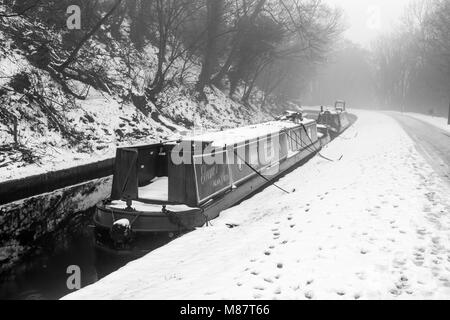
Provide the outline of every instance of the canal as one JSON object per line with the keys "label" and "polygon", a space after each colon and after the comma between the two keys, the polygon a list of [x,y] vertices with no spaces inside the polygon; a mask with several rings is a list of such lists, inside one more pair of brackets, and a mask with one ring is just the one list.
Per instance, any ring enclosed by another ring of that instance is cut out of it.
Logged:
{"label": "canal", "polygon": [[[70,275],[66,272],[69,266],[79,266],[81,273],[81,286],[84,287],[95,282],[128,263],[139,257],[106,253],[96,248],[94,238],[94,234],[92,226],[92,217],[95,209],[91,209],[85,212],[78,214],[68,222],[65,226],[36,245],[32,251],[9,271],[0,274],[0,300],[18,299],[23,300],[49,300],[58,299],[72,292],[67,285],[67,280]],[[169,242],[167,235],[162,235],[152,239],[152,243],[148,243],[149,250],[155,249]]]}

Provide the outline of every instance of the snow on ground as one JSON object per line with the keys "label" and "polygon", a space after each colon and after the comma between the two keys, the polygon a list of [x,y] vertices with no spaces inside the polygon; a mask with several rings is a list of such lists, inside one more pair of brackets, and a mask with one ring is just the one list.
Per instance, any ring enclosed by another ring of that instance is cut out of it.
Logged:
{"label": "snow on ground", "polygon": [[[416,150],[412,141],[394,120],[382,114],[358,110],[359,121],[323,151],[324,155],[334,158],[344,157],[340,162],[330,162],[317,157],[281,180],[278,185],[296,192],[284,194],[274,187],[270,187],[241,204],[222,213],[220,217],[212,222],[213,226],[201,228],[178,239],[129,264],[94,284],[70,295],[65,299],[360,299],[391,299],[450,298],[450,232],[448,185],[440,180]],[[238,225],[230,229],[227,224]]]}
{"label": "snow on ground", "polygon": [[38,159],[31,164],[24,163],[12,153],[8,164],[8,154],[0,155],[0,181],[22,178],[29,176],[99,161],[114,157],[116,147],[141,143],[151,143],[157,141],[160,136],[168,136],[172,132],[158,124],[150,118],[146,117],[130,104],[121,104],[110,96],[105,96],[91,88],[88,98],[79,102],[80,104],[77,109],[70,109],[64,110],[64,117],[69,124],[84,134],[83,148],[71,145],[64,140],[59,132],[48,129],[45,117],[38,113],[35,119],[41,119],[39,125],[31,124],[25,120],[19,122],[19,141],[28,148],[33,150]]}
{"label": "snow on ground", "polygon": [[438,117],[427,115],[416,113],[404,113],[407,115],[426,122],[432,125],[450,133],[450,126],[448,123],[448,119],[444,117]]}

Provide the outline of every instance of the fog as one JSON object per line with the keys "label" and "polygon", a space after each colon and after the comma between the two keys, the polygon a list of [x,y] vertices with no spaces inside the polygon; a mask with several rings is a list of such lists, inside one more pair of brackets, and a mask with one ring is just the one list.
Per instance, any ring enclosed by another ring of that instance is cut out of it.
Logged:
{"label": "fog", "polygon": [[327,0],[326,2],[339,7],[343,12],[345,30],[334,46],[325,63],[317,65],[309,83],[300,95],[303,104],[331,104],[338,99],[346,100],[351,107],[411,111],[443,116],[447,116],[449,108],[450,66],[450,36],[450,2],[441,0],[364,1],[350,0]]}

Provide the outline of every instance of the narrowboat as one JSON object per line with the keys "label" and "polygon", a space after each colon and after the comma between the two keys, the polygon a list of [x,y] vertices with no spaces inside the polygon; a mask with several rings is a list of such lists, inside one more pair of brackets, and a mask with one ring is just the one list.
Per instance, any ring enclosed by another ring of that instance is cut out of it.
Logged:
{"label": "narrowboat", "polygon": [[318,125],[318,129],[322,132],[328,131],[331,138],[334,139],[348,128],[351,124],[346,109],[346,105],[345,101],[336,101],[334,108],[335,109],[327,108],[326,111],[322,105],[317,121]]}
{"label": "narrowboat", "polygon": [[271,183],[280,176],[320,150],[323,144],[328,141],[325,135],[317,132],[317,121],[292,114],[288,120],[279,120],[223,131],[186,136],[176,141],[117,149],[111,197],[97,205],[94,217],[96,240],[98,246],[118,250],[146,250],[139,247],[139,239],[151,234],[164,233],[172,236],[207,224],[224,210],[236,204]]}

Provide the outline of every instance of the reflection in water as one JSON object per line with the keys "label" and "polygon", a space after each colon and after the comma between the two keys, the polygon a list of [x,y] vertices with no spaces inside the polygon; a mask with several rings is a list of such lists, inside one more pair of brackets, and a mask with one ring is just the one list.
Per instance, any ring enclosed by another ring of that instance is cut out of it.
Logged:
{"label": "reflection in water", "polygon": [[[67,268],[72,265],[79,266],[81,271],[81,283],[82,287],[89,285],[123,266],[128,262],[139,257],[137,256],[121,255],[99,251],[94,244],[94,233],[91,226],[93,209],[73,217],[69,223],[56,233],[43,241],[37,246],[34,255],[28,257],[7,274],[0,274],[0,299],[57,299],[71,292],[67,287],[66,281],[71,274],[67,274]],[[153,237],[148,244],[148,249],[153,249],[167,243],[170,239],[165,235]]]}

